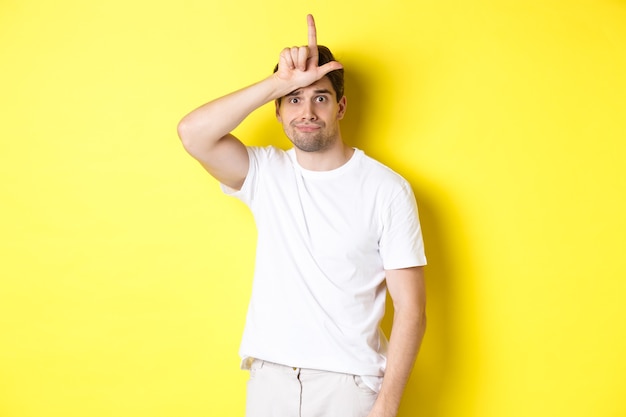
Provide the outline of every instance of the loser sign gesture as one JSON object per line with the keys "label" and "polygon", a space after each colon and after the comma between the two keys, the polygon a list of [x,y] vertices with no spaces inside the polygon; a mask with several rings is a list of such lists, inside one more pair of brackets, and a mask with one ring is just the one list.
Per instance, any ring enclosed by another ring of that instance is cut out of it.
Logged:
{"label": "loser sign gesture", "polygon": [[317,40],[317,33],[315,23],[313,16],[309,14],[307,17],[308,33],[308,45],[304,46],[287,48],[283,49],[280,55],[278,67],[276,75],[280,80],[288,82],[293,85],[293,89],[304,87],[312,84],[323,77],[331,71],[341,69],[342,65],[336,61],[332,61],[318,67],[319,58]]}

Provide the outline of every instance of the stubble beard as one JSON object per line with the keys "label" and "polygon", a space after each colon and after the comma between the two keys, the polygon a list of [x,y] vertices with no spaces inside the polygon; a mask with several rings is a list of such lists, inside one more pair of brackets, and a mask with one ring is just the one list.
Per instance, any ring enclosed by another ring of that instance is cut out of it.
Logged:
{"label": "stubble beard", "polygon": [[326,126],[323,124],[317,132],[298,132],[294,125],[290,125],[290,129],[285,132],[288,137],[295,147],[304,152],[318,152],[323,151],[331,146],[338,139],[337,130],[335,129],[331,131],[326,130]]}

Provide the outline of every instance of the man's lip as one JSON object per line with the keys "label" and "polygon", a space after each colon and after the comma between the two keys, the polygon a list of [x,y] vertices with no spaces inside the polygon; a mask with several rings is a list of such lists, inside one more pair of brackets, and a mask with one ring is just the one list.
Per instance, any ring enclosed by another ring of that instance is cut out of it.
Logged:
{"label": "man's lip", "polygon": [[314,131],[320,129],[321,126],[313,124],[302,124],[298,125],[295,125],[296,129],[301,130],[299,131],[309,132]]}

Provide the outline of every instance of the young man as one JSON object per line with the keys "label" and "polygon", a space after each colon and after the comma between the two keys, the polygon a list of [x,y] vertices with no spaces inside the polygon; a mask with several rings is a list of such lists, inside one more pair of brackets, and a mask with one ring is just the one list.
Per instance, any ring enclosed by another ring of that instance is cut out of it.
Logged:
{"label": "young man", "polygon": [[[343,91],[343,69],[326,47],[318,46],[314,18],[308,15],[308,46],[283,49],[274,74],[255,84],[205,104],[184,117],[177,128],[185,149],[221,184],[224,191],[246,202],[255,216],[258,236],[254,283],[241,347],[242,367],[250,370],[246,417],[350,417],[395,417],[425,330],[425,297],[423,267],[426,263],[416,205],[410,185],[396,173],[344,143],[339,124],[348,106]],[[294,147],[287,151],[271,147],[247,147],[230,133],[253,111],[271,101],[275,101],[277,118]],[[394,317],[389,343],[378,327],[384,312],[387,289],[393,301]]]}

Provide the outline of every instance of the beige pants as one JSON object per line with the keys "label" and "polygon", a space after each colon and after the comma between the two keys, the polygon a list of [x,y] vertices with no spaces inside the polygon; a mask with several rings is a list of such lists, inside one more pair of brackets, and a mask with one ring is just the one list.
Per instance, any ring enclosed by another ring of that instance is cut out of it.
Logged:
{"label": "beige pants", "polygon": [[365,385],[360,377],[347,374],[289,367],[259,360],[255,360],[252,364],[247,389],[246,417],[367,417],[378,395]]}

